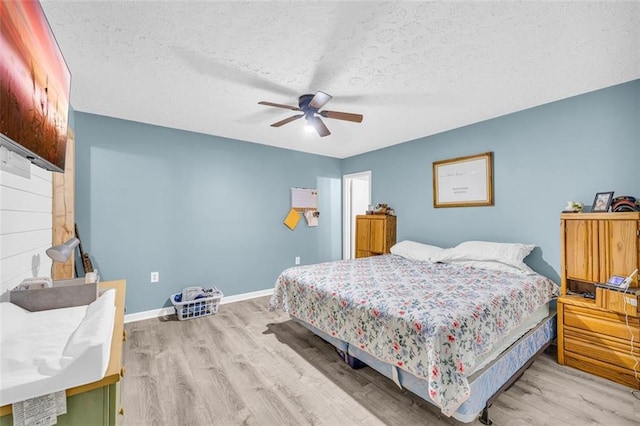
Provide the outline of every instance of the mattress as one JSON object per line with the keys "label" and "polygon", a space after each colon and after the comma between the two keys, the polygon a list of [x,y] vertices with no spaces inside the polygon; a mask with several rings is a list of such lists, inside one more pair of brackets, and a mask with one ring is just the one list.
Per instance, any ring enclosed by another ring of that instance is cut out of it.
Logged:
{"label": "mattress", "polygon": [[[517,327],[512,330],[492,348],[494,349],[478,358],[478,364],[473,370],[468,372],[466,376],[470,376],[482,369],[493,361],[508,348],[517,341],[530,330],[540,325],[541,321],[545,319],[549,316],[549,305],[544,305]],[[354,351],[355,346],[350,347],[348,343],[327,334],[294,316],[291,314],[291,318],[315,334],[334,346],[340,351],[351,354],[360,360],[359,355],[365,352],[361,350]]]}
{"label": "mattress", "polygon": [[527,318],[519,325],[513,329],[500,340],[494,344],[492,350],[484,354],[478,358],[476,367],[471,371],[466,374],[470,376],[484,368],[487,365],[494,360],[503,352],[530,330],[539,325],[541,321],[548,317],[550,309],[548,304],[546,304],[537,309],[532,315]]}
{"label": "mattress", "polygon": [[467,376],[484,362],[496,344],[504,343],[507,335],[549,302],[557,291],[555,283],[539,275],[519,275],[452,265],[417,262],[393,255],[387,255],[292,268],[284,271],[278,279],[270,304],[270,309],[281,308],[332,338],[343,341],[382,362],[427,381],[430,399],[447,415],[451,415],[471,395]]}

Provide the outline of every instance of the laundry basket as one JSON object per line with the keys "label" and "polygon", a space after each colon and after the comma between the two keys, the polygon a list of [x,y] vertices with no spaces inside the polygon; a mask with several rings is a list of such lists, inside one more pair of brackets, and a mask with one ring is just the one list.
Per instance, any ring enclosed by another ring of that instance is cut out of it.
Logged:
{"label": "laundry basket", "polygon": [[217,313],[220,301],[224,294],[218,289],[214,287],[212,292],[203,297],[199,297],[193,300],[186,301],[182,302],[182,293],[171,294],[170,299],[175,308],[176,314],[179,320],[186,320],[211,315]]}

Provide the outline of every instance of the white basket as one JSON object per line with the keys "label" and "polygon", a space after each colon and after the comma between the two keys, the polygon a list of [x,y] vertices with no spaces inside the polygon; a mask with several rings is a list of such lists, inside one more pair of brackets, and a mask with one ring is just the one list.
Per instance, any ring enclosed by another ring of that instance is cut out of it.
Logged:
{"label": "white basket", "polygon": [[188,301],[180,302],[175,301],[176,296],[181,296],[181,293],[172,294],[170,299],[175,308],[176,314],[179,320],[183,320],[197,318],[210,315],[217,313],[220,301],[223,296],[221,291],[214,287],[214,291],[211,296],[210,296]]}

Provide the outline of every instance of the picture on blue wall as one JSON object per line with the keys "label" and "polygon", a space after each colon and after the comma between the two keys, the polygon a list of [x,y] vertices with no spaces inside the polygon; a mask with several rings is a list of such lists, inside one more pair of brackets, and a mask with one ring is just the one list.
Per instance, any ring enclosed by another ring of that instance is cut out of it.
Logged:
{"label": "picture on blue wall", "polygon": [[435,208],[448,207],[493,206],[493,170],[492,151],[481,154],[444,160],[433,162],[433,199]]}

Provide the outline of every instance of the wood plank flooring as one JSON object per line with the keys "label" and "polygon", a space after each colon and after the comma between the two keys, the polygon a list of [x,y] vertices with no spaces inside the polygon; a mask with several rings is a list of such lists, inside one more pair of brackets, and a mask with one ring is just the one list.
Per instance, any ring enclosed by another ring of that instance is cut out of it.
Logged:
{"label": "wood plank flooring", "polygon": [[[289,319],[287,313],[267,311],[268,296],[221,306],[217,315],[179,322],[175,315],[126,324],[128,337],[124,350],[125,376],[121,382],[123,415],[119,423],[126,426],[153,425],[456,425],[461,423],[441,415],[438,410],[411,393],[400,389],[391,381],[369,368],[353,370],[340,360],[332,346]],[[501,395],[489,411],[494,425],[640,425],[640,401],[633,396],[630,388],[557,364],[553,356],[545,354],[541,356],[513,387]]]}

